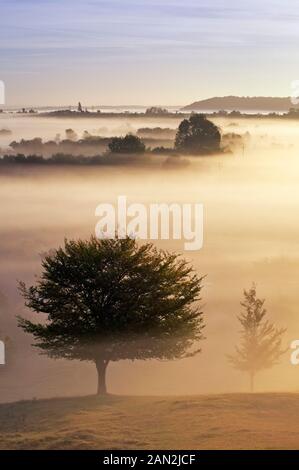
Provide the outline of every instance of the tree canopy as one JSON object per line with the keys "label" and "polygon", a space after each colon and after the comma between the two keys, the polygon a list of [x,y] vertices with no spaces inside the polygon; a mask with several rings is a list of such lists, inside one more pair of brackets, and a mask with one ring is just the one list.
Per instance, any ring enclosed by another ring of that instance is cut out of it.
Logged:
{"label": "tree canopy", "polygon": [[184,119],[180,124],[176,135],[175,144],[176,149],[185,153],[196,154],[202,154],[213,151],[219,150],[221,139],[221,135],[217,126],[212,122],[207,119],[205,115],[201,114],[192,114],[189,119]]}
{"label": "tree canopy", "polygon": [[129,134],[124,137],[114,137],[109,144],[109,148],[112,153],[131,154],[139,154],[145,152],[145,146],[139,137]]}
{"label": "tree canopy", "polygon": [[124,239],[109,239],[99,240],[93,237],[89,240],[65,241],[65,246],[59,248],[43,259],[41,276],[35,285],[28,287],[22,282],[20,288],[28,307],[38,314],[45,314],[45,322],[35,323],[23,318],[19,318],[19,326],[34,336],[36,346],[44,353],[51,357],[95,361],[99,375],[98,393],[105,392],[105,372],[108,362],[124,359],[176,359],[190,356],[199,352],[198,341],[202,339],[202,331],[204,327],[203,314],[195,301],[199,301],[203,278],[198,276],[187,262],[174,254],[159,250],[149,243],[141,245],[135,240],[128,237]]}

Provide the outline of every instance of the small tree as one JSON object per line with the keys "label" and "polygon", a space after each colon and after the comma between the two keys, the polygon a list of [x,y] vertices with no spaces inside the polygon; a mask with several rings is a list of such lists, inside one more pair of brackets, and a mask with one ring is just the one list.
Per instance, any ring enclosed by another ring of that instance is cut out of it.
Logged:
{"label": "small tree", "polygon": [[199,294],[202,288],[202,278],[196,275],[186,261],[179,259],[177,255],[158,250],[151,244],[139,245],[136,240],[130,238],[109,240],[98,240],[93,237],[87,241],[65,241],[65,248],[60,248],[42,261],[42,275],[36,285],[27,288],[23,282],[19,285],[28,307],[38,314],[42,313],[46,315],[46,323],[35,323],[23,318],[19,318],[19,324],[25,332],[33,334],[36,346],[44,353],[53,358],[63,358],[94,362],[98,373],[98,394],[106,393],[105,371],[109,362],[125,359],[173,359],[191,356],[199,352],[197,342],[202,339],[203,317],[199,307],[192,308],[193,301],[199,300]]}
{"label": "small tree", "polygon": [[180,124],[176,135],[175,144],[175,148],[180,151],[188,153],[199,154],[219,150],[221,135],[217,126],[206,118],[206,116],[202,114],[194,114],[188,119],[183,120]]}
{"label": "small tree", "polygon": [[234,367],[242,371],[249,373],[250,379],[250,391],[254,392],[254,381],[256,373],[264,369],[270,368],[277,364],[279,358],[285,351],[281,349],[282,337],[286,330],[277,328],[271,323],[265,319],[267,311],[264,307],[265,300],[258,299],[256,295],[256,286],[253,284],[249,291],[244,290],[244,301],[240,303],[244,310],[238,318],[242,326],[241,332],[242,338],[241,346],[237,347],[234,355],[229,356],[230,361]]}
{"label": "small tree", "polygon": [[145,152],[145,146],[139,137],[129,134],[124,137],[114,137],[109,144],[109,148],[112,153],[123,154],[137,154]]}

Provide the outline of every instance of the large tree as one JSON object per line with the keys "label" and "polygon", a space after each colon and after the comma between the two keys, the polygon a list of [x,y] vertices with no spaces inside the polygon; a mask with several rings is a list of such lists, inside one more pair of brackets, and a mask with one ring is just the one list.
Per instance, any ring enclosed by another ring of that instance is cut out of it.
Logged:
{"label": "large tree", "polygon": [[203,278],[198,276],[187,262],[174,254],[159,250],[149,243],[141,245],[135,240],[128,237],[124,239],[109,239],[99,240],[93,237],[86,241],[65,241],[65,245],[44,258],[42,262],[42,275],[35,285],[28,287],[22,282],[20,288],[28,307],[38,314],[45,314],[46,322],[35,323],[23,318],[19,318],[19,324],[27,333],[31,333],[35,339],[35,344],[42,352],[53,358],[63,358],[94,362],[98,373],[98,394],[106,393],[105,371],[109,362],[125,359],[173,359],[191,356],[199,352],[198,341],[202,339],[203,315],[198,305],[193,306],[194,301],[199,301]]}
{"label": "large tree", "polygon": [[207,119],[205,115],[201,114],[192,114],[189,119],[184,119],[180,124],[176,135],[175,144],[175,148],[181,152],[193,154],[203,154],[219,150],[221,138],[220,132],[218,128],[214,123]]}
{"label": "large tree", "polygon": [[238,317],[242,327],[241,335],[242,339],[240,346],[236,348],[235,354],[228,357],[235,368],[248,373],[250,378],[250,391],[254,392],[254,380],[257,372],[273,367],[278,361],[280,357],[285,351],[281,348],[283,334],[287,330],[277,328],[271,323],[266,318],[267,311],[264,307],[265,300],[257,298],[256,289],[254,283],[248,291],[244,290],[244,299],[241,303],[243,311]]}

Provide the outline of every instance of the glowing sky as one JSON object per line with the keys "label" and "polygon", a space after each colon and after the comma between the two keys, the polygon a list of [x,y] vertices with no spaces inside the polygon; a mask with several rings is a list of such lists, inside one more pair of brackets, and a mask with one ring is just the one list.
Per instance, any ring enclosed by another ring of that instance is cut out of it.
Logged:
{"label": "glowing sky", "polygon": [[6,105],[75,104],[79,99],[85,104],[148,104],[183,105],[202,98],[232,94],[289,96],[291,81],[299,78],[299,4],[297,0],[174,0],[0,0],[0,79],[6,82]]}

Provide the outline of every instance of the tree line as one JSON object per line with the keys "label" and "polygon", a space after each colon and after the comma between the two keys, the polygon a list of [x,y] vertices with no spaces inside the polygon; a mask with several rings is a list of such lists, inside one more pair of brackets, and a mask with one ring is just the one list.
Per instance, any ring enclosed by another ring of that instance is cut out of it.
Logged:
{"label": "tree line", "polygon": [[[12,141],[10,147],[17,153],[13,155],[4,155],[0,162],[6,164],[16,163],[41,164],[95,164],[106,163],[106,158],[121,155],[132,155],[139,156],[146,153],[162,154],[167,153],[199,155],[207,155],[221,151],[221,133],[219,128],[202,114],[194,114],[188,119],[184,119],[180,124],[175,134],[174,147],[167,148],[163,147],[147,148],[144,142],[138,135],[128,134],[123,137],[107,137],[93,136],[85,132],[82,139],[77,140],[77,134],[71,129],[66,130],[66,139],[60,140],[58,135],[55,141],[54,139],[44,143],[41,138],[36,138],[29,140],[22,139],[20,142]],[[101,150],[103,155],[98,155]],[[232,140],[233,136],[229,138]]]}

